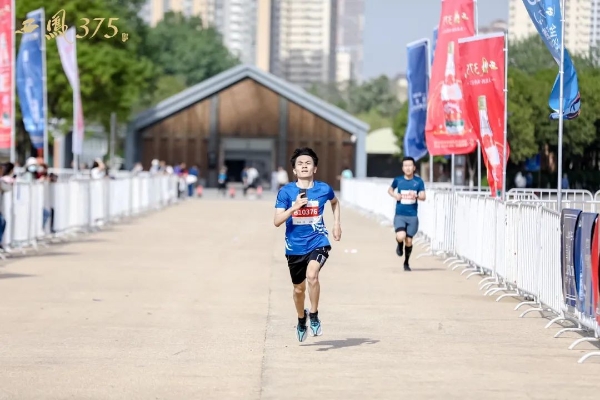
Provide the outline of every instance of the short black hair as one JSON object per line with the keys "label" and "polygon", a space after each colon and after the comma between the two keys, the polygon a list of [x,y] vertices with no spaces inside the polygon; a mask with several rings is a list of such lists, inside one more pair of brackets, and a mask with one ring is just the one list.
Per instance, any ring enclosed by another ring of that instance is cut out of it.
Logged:
{"label": "short black hair", "polygon": [[416,162],[413,157],[407,156],[405,156],[402,161],[402,163],[405,161],[412,161],[414,166],[416,167]]}
{"label": "short black hair", "polygon": [[310,156],[313,160],[315,167],[319,166],[318,165],[318,159],[317,155],[312,149],[307,147],[302,147],[304,148],[296,148],[290,160],[292,167],[295,167],[295,163],[298,157],[301,156]]}

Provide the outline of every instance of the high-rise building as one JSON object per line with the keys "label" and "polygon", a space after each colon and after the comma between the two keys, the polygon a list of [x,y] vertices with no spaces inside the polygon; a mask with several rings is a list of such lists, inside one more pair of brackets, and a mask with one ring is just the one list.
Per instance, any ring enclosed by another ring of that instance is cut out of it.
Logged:
{"label": "high-rise building", "polygon": [[363,52],[363,38],[364,24],[365,0],[338,0],[338,10],[337,47],[337,51],[343,53],[337,57],[338,62],[347,62],[349,56],[351,68],[350,78],[346,77],[347,72],[345,67],[340,69],[338,65],[338,70],[342,75],[335,77],[339,83],[349,79],[360,81],[362,76]]}
{"label": "high-rise building", "polygon": [[155,26],[159,21],[163,19],[164,14],[171,11],[176,12],[180,12],[186,16],[197,16],[201,17],[205,26],[209,25],[212,21],[213,16],[212,15],[213,11],[211,8],[211,0],[147,0],[140,12],[141,18],[147,23],[152,26]]}
{"label": "high-rise building", "polygon": [[600,0],[592,0],[591,21],[590,19],[591,26],[590,45],[593,47],[600,47]]}
{"label": "high-rise building", "polygon": [[272,0],[271,19],[270,72],[302,87],[307,88],[316,83],[329,82],[334,82],[336,74],[337,0]]}
{"label": "high-rise building", "polygon": [[214,6],[214,16],[211,24],[221,33],[224,43],[232,53],[238,57],[242,63],[255,65],[256,61],[257,8],[259,0],[209,0]]}
{"label": "high-rise building", "polygon": [[[592,30],[591,24],[592,16],[592,1],[598,2],[595,0],[569,0],[564,11],[565,21],[565,46],[571,54],[584,53],[588,53],[590,45]],[[530,18],[522,0],[509,0],[509,40],[515,40],[524,39],[530,36],[538,33]]]}

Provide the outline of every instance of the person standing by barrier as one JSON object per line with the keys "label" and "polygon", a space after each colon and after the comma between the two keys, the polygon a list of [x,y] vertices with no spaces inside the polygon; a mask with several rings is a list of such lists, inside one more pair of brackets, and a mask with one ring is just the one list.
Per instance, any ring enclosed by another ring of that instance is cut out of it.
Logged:
{"label": "person standing by barrier", "polygon": [[397,245],[396,252],[400,258],[405,252],[404,271],[411,271],[409,261],[412,250],[412,239],[418,231],[418,200],[424,201],[426,199],[425,188],[423,180],[413,174],[416,170],[416,164],[414,158],[410,157],[404,157],[402,163],[403,176],[399,176],[393,179],[391,186],[388,190],[389,195],[396,199],[396,207],[394,221]]}
{"label": "person standing by barrier", "polygon": [[[332,188],[326,183],[314,180],[314,175],[317,171],[318,158],[315,152],[309,148],[295,149],[290,161],[293,168],[293,172],[298,181],[289,183],[279,189],[275,205],[274,225],[278,227],[285,223],[286,227],[285,240],[285,252],[293,287],[293,297],[298,317],[298,323],[296,331],[297,339],[302,343],[307,337],[307,316],[310,320],[311,336],[318,336],[322,334],[321,322],[318,316],[318,306],[320,294],[319,272],[324,265],[328,258],[331,247],[323,219],[324,207],[328,200],[331,204],[334,217],[333,239],[337,241],[341,240],[340,210],[340,204]],[[308,289],[311,306],[310,311],[304,308],[305,301],[306,281],[308,281]]]}
{"label": "person standing by barrier", "polygon": [[9,252],[10,248],[4,245],[4,235],[6,228],[7,221],[5,216],[10,212],[4,203],[5,194],[11,193],[14,183],[14,164],[7,162],[2,167],[2,175],[0,179],[0,252]]}

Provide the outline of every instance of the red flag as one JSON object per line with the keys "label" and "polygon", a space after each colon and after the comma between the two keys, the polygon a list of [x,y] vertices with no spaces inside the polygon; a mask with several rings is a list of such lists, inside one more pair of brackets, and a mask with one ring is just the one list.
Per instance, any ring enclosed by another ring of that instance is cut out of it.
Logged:
{"label": "red flag", "polygon": [[438,31],[438,35],[431,74],[428,97],[426,132],[426,142],[429,153],[433,155],[460,154],[469,154],[477,147],[477,139],[469,119],[465,118],[464,99],[462,93],[462,83],[456,67],[459,59],[457,39],[472,36],[474,32],[474,0],[442,0],[442,8]]}
{"label": "red flag", "polygon": [[0,149],[11,149],[11,143],[12,133],[14,122],[14,103],[15,99],[14,92],[14,67],[15,63],[14,56],[14,11],[14,6],[12,0],[0,0]]}
{"label": "red flag", "polygon": [[[504,168],[505,162],[504,153],[505,105],[505,54],[504,50],[505,44],[504,34],[491,34],[463,39],[459,41],[460,60],[458,70],[464,84],[464,95],[466,113],[480,141],[484,160],[487,170],[488,183],[494,196],[502,189]],[[506,156],[508,160],[510,150],[507,143]]]}

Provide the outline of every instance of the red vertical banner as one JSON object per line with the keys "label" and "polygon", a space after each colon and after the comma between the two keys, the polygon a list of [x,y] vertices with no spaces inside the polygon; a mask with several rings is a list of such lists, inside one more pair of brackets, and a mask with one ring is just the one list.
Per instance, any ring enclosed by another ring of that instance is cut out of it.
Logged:
{"label": "red vertical banner", "polygon": [[[458,64],[458,70],[463,82],[466,114],[480,142],[487,173],[488,183],[494,197],[502,190],[504,167],[506,161],[504,157],[505,101],[505,41],[504,34],[489,34],[491,35],[477,36],[459,40],[459,46],[460,60]],[[509,147],[507,142],[506,159],[509,155]]]}
{"label": "red vertical banner", "polygon": [[461,78],[457,70],[457,65],[459,58],[458,39],[473,36],[475,31],[474,20],[474,0],[442,0],[442,7],[438,30],[438,34],[431,74],[428,97],[426,130],[426,142],[429,153],[433,155],[466,154],[473,152],[477,146],[477,139],[469,119],[465,115],[463,91]]}
{"label": "red vertical banner", "polygon": [[11,149],[11,143],[12,133],[14,122],[14,104],[15,100],[14,91],[14,25],[14,9],[12,0],[0,0],[0,149]]}
{"label": "red vertical banner", "polygon": [[599,266],[600,260],[600,218],[596,218],[593,232],[591,253],[592,295],[592,309],[596,317],[596,321],[600,324],[600,270]]}

